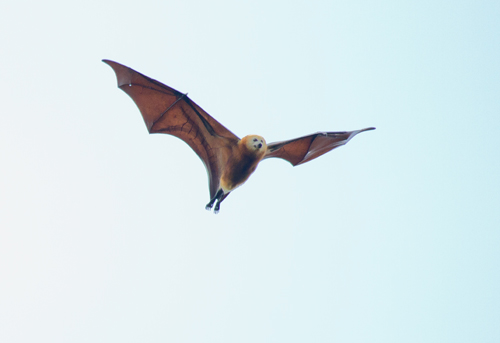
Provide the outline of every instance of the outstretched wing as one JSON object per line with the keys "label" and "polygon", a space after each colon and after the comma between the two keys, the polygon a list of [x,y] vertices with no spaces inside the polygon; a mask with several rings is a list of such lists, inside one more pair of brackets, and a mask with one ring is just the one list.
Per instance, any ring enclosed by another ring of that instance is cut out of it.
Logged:
{"label": "outstretched wing", "polygon": [[215,195],[219,187],[219,181],[224,163],[231,152],[231,148],[240,139],[214,119],[186,95],[178,91],[121,64],[108,60],[102,60],[112,67],[116,74],[119,87],[130,96],[139,108],[150,133],[164,133],[173,135],[183,140],[193,149],[203,162],[208,173],[210,193],[211,198]]}
{"label": "outstretched wing", "polygon": [[306,136],[286,141],[270,143],[267,147],[267,152],[263,159],[274,157],[281,158],[288,161],[294,166],[308,162],[340,146],[345,144],[358,133],[376,129],[373,127],[360,130],[344,132],[320,132]]}

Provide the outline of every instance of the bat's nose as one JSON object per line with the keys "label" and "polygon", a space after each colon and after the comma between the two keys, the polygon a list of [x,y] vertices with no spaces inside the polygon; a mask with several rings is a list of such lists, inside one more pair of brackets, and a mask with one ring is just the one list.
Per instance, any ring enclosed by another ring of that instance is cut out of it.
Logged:
{"label": "bat's nose", "polygon": [[259,143],[258,146],[259,150],[262,146],[262,143]]}

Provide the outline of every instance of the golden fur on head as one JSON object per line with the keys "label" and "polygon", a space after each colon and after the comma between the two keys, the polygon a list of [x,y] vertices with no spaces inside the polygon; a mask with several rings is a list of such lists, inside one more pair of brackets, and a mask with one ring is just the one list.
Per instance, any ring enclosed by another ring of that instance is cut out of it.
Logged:
{"label": "golden fur on head", "polygon": [[264,156],[267,150],[267,146],[266,142],[264,138],[258,135],[247,135],[241,139],[240,144],[244,145],[250,153],[251,152],[252,152],[258,155],[260,155]]}

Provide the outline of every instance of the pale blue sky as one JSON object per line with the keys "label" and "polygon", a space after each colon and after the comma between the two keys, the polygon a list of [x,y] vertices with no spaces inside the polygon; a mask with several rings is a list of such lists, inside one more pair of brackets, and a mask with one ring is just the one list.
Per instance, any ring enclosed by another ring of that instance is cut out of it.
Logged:
{"label": "pale blue sky", "polygon": [[[181,1],[99,1],[72,2],[52,1],[13,1],[3,4],[0,13],[0,148],[0,342],[420,342],[500,342],[500,334],[500,64],[500,3],[496,1]],[[113,71],[101,59],[113,59],[184,92],[236,135],[261,134],[269,143],[319,131],[352,130],[375,126],[377,130],[360,134],[347,145],[295,169],[281,160],[265,160],[246,184],[228,197],[217,216],[204,210],[209,196],[205,169],[195,154],[181,141],[168,135],[148,135],[139,111],[127,95],[118,89]]]}

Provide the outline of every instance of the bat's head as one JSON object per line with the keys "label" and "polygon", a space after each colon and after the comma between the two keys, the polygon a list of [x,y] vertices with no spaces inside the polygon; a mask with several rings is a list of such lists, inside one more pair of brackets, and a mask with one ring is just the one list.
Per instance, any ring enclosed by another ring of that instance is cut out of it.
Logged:
{"label": "bat's head", "polygon": [[267,150],[267,145],[265,140],[263,137],[256,135],[249,135],[242,138],[241,143],[245,145],[248,151],[255,153],[259,155],[264,155]]}

